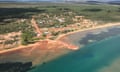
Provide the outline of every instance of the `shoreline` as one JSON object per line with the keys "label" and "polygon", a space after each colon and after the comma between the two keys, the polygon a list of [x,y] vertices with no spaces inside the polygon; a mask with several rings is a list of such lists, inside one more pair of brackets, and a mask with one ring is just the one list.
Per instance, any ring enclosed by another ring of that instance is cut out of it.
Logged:
{"label": "shoreline", "polygon": [[33,44],[31,44],[24,46],[19,46],[15,48],[3,50],[0,51],[0,54],[8,53],[11,52],[24,49],[29,48],[30,48],[35,45],[38,45],[40,43],[38,42],[43,42],[48,41],[46,42],[52,43],[57,42],[63,45],[63,46],[69,48],[67,49],[76,50],[80,49],[76,46],[71,44],[68,44],[64,42],[60,41],[60,40],[66,36],[79,32],[90,30],[101,28],[109,27],[114,26],[120,25],[120,22],[116,23],[109,23],[102,25],[98,25],[94,27],[83,29],[78,30],[76,31],[70,32],[66,34],[59,35],[55,40],[46,40],[48,39],[44,40],[40,40],[40,41]]}
{"label": "shoreline", "polygon": [[67,33],[68,34],[63,34],[57,37],[56,40],[59,40],[64,37],[68,35],[73,34],[79,32],[90,30],[101,28],[109,27],[114,26],[120,25],[120,22],[116,22],[118,23],[107,23],[102,25],[98,25],[94,27],[82,29],[71,32]]}

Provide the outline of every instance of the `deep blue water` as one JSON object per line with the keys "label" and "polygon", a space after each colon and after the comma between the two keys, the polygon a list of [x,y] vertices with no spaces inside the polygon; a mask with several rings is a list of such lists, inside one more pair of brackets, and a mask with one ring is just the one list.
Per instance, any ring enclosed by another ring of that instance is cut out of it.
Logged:
{"label": "deep blue water", "polygon": [[[86,46],[85,47],[80,49],[80,50],[72,52],[59,58],[45,64],[38,66],[30,71],[28,72],[120,72],[120,36],[114,36],[114,37],[102,40],[103,41],[96,42],[92,44],[90,44]],[[111,66],[114,69],[110,70]],[[117,66],[119,68],[115,69],[117,68],[113,66]],[[119,63],[114,63],[117,61]],[[115,65],[116,64],[118,65]],[[111,71],[108,71],[109,70]]]}

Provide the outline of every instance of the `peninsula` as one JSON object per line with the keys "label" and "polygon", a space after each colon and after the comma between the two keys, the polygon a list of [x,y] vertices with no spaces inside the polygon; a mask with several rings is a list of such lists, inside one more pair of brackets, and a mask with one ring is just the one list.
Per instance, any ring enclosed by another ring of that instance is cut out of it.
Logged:
{"label": "peninsula", "polygon": [[[104,29],[108,27],[116,26],[120,26],[120,9],[118,5],[114,6],[115,5],[102,4],[98,5],[82,4],[73,4],[55,3],[51,4],[33,3],[19,3],[19,5],[16,5],[16,3],[12,3],[10,4],[4,3],[6,4],[1,4],[0,9],[0,36],[0,63],[9,62],[32,62],[32,66],[37,66],[35,65],[43,64],[58,57],[66,54],[72,51],[75,51],[80,49],[82,47],[73,44],[68,41],[65,41],[69,35],[74,34],[78,32],[82,32],[87,31],[98,29]],[[7,5],[9,7],[7,7],[3,5]]]}

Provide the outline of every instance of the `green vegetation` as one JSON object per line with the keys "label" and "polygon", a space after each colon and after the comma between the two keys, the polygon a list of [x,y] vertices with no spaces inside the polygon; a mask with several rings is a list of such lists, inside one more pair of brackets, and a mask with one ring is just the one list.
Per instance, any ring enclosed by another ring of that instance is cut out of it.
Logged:
{"label": "green vegetation", "polygon": [[[31,16],[36,15],[34,16],[39,16],[40,14],[40,17],[36,19],[40,27],[48,27],[46,28],[53,27],[65,27],[69,24],[73,24],[72,18],[75,16],[85,16],[85,18],[92,19],[90,20],[96,21],[96,20],[100,22],[119,22],[120,20],[120,7],[116,5],[116,6],[104,4],[97,5],[81,4],[58,4],[48,3],[38,4],[40,3],[32,4],[28,4],[24,3],[22,4],[20,3],[15,7],[16,4],[4,4],[4,7],[1,3],[0,12],[0,34],[12,32],[25,31],[27,28],[27,30],[31,30],[32,28],[30,23],[31,17]],[[65,22],[62,23],[55,19],[55,15],[56,16],[59,18],[65,18]],[[26,20],[30,22],[26,22],[20,23],[16,22],[17,20],[21,20],[22,19],[28,19]],[[44,13],[49,15],[49,19],[46,15],[41,15]],[[72,12],[72,14],[69,14],[69,12]],[[39,22],[44,21],[41,23]],[[9,7],[6,7],[7,6]]]}
{"label": "green vegetation", "polygon": [[26,72],[31,69],[32,69],[32,62],[28,62],[24,63],[20,62],[16,62],[12,63],[4,63],[0,64],[0,71],[3,72]]}
{"label": "green vegetation", "polygon": [[117,10],[119,10],[119,6],[105,5],[78,5],[80,6],[71,7],[69,8],[73,8],[73,10],[78,14],[76,15],[80,15],[85,16],[85,17],[95,21],[96,20],[106,22],[119,22],[120,16],[120,12]]}
{"label": "green vegetation", "polygon": [[[38,9],[43,9],[47,11],[43,13],[49,14],[52,19],[54,16],[55,15],[59,17],[61,17],[62,14],[65,19],[65,23],[61,24],[57,21],[53,20],[54,21],[53,25],[45,23],[43,24],[44,25],[40,24],[40,27],[57,27],[55,26],[60,27],[62,26],[63,27],[69,24],[72,24],[73,23],[71,18],[73,18],[73,17],[78,15],[79,16],[85,16],[85,17],[94,21],[103,22],[101,23],[106,22],[119,22],[120,20],[120,10],[119,6],[116,6],[104,4],[102,5],[103,4],[99,5],[89,5],[85,4],[75,5],[74,4],[70,5],[69,4],[65,5],[61,5],[57,4],[59,5],[50,6],[46,6],[38,7]],[[45,16],[40,18],[41,19],[45,19],[43,20],[48,21],[48,17],[47,19]],[[66,12],[71,12],[74,14],[69,14]]]}
{"label": "green vegetation", "polygon": [[[3,34],[13,32],[17,32],[21,31],[22,32],[21,39],[21,43],[24,45],[26,45],[34,42],[39,40],[40,39],[45,39],[46,35],[47,34],[42,34],[42,37],[38,38],[35,38],[36,35],[34,31],[33,30],[32,24],[30,23],[32,16],[38,16],[36,18],[38,25],[39,23],[40,28],[47,28],[46,31],[50,32],[48,28],[60,28],[65,27],[70,24],[72,24],[74,23],[73,18],[76,16],[85,16],[85,19],[91,19],[92,21],[105,22],[120,22],[120,7],[116,5],[116,6],[104,4],[98,5],[80,4],[62,4],[42,3],[22,3],[18,4],[14,3],[10,4],[6,3],[7,4],[0,4],[0,34]],[[17,71],[21,72],[25,72],[30,69],[31,69],[32,64],[31,62],[29,63],[8,63],[0,64],[0,71],[3,72],[17,72]],[[72,29],[68,29],[68,31],[66,27],[66,30],[62,30],[57,32],[58,31],[51,31],[52,36],[53,37],[49,38],[53,40],[56,39],[58,35],[63,33],[65,34],[69,32],[71,32],[75,30],[74,28]],[[12,39],[14,40],[7,40],[6,39],[5,44],[12,44],[18,41],[16,37]],[[0,42],[1,45],[4,42]],[[3,40],[1,37],[0,39]],[[77,25],[80,26],[82,25]]]}
{"label": "green vegetation", "polygon": [[51,7],[45,6],[40,7],[37,9],[46,9],[47,14],[48,13],[52,13],[54,15],[58,15],[63,14],[65,16],[63,13],[68,12],[72,12],[76,14],[74,15],[78,15],[85,16],[87,18],[94,20],[102,21],[107,22],[114,22],[112,21],[117,22],[118,22],[120,18],[120,10],[119,6],[108,5],[102,4],[104,5],[86,5],[88,4],[75,5],[73,4],[71,5],[67,4],[69,5],[65,5],[59,6],[61,5],[56,6],[58,5],[54,6],[49,6]]}
{"label": "green vegetation", "polygon": [[55,36],[59,35],[61,33],[59,32],[52,32],[52,35]]}
{"label": "green vegetation", "polygon": [[12,44],[18,40],[8,40],[4,42],[6,43],[4,44]]}
{"label": "green vegetation", "polygon": [[33,38],[35,35],[35,33],[31,31],[24,31],[21,36],[22,40],[21,44],[22,43],[24,45],[26,45],[30,43],[34,42],[33,39]]}
{"label": "green vegetation", "polygon": [[19,24],[15,23],[12,23],[8,24],[0,25],[0,34],[12,32],[24,31],[30,29],[31,31],[32,27],[29,26],[31,25],[24,23],[20,23],[22,24],[17,23]]}

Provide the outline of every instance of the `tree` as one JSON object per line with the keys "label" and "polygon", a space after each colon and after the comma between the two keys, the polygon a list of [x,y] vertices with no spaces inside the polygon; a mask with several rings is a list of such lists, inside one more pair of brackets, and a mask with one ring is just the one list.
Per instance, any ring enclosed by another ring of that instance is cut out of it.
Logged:
{"label": "tree", "polygon": [[31,43],[32,39],[34,35],[34,33],[30,31],[27,31],[23,32],[21,36],[22,38],[22,44],[25,45],[29,43]]}

